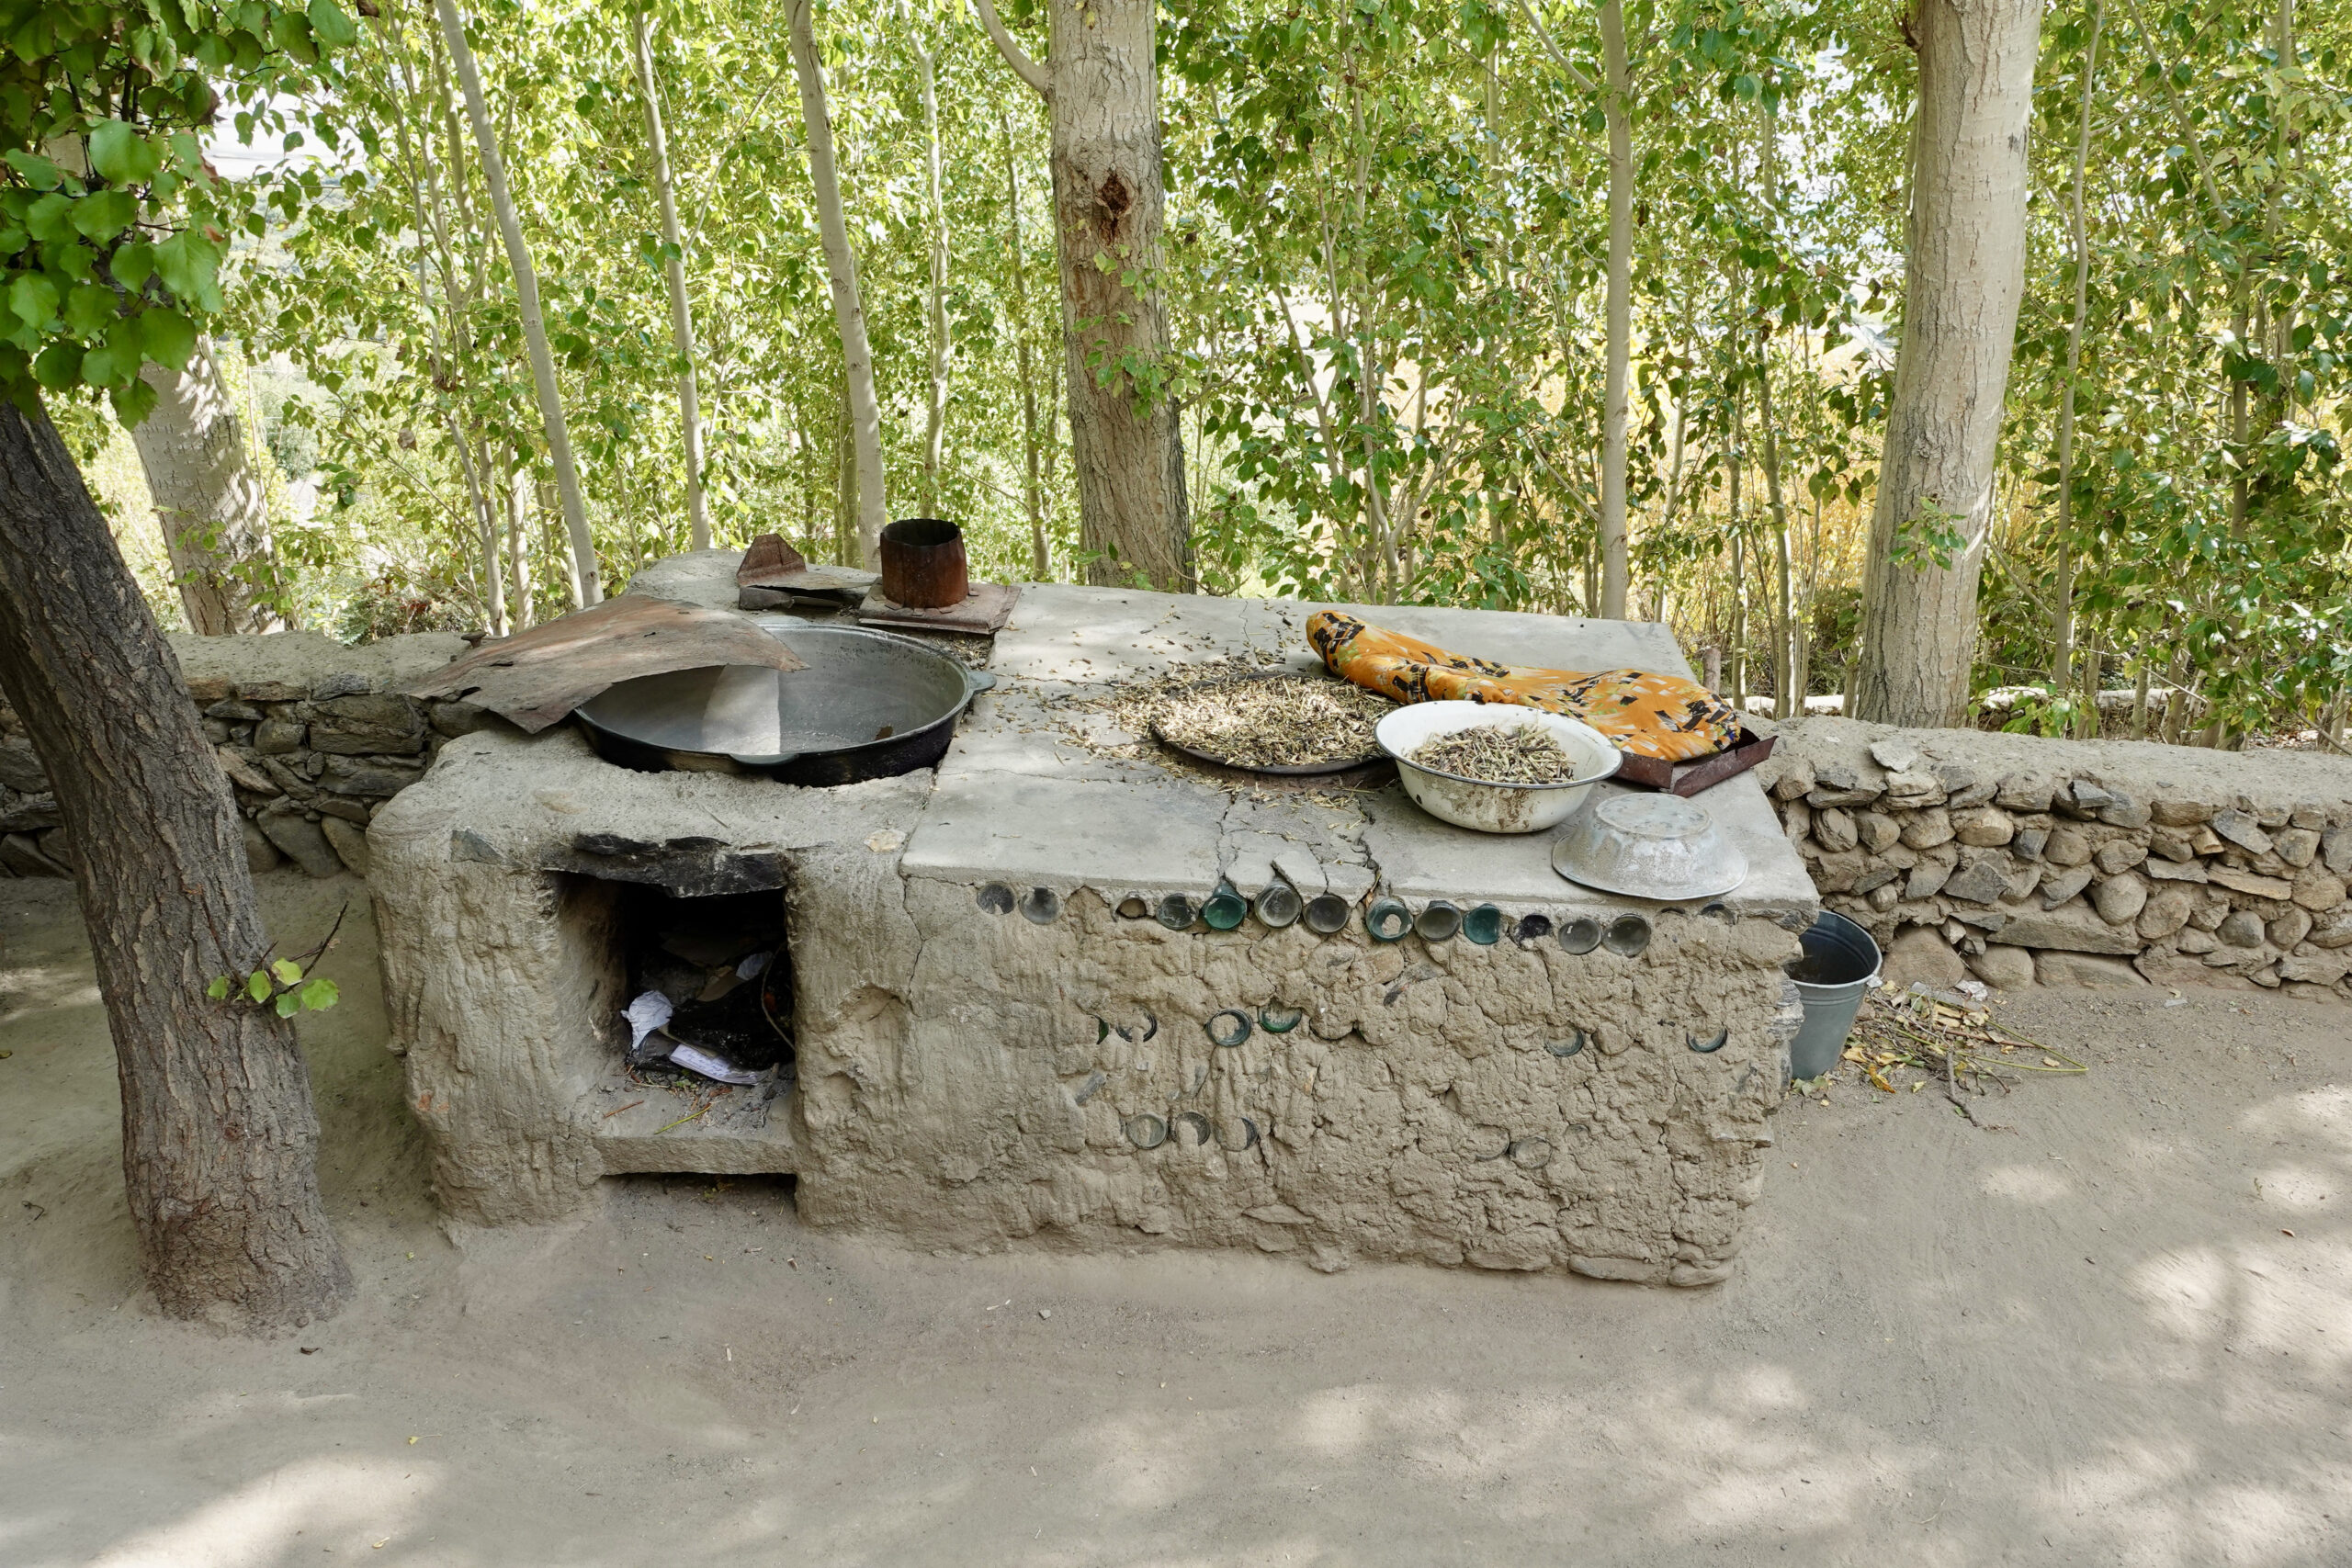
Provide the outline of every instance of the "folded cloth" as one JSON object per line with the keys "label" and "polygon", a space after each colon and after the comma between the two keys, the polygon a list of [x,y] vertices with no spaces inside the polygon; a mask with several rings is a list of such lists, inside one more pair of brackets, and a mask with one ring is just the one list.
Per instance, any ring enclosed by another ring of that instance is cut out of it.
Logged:
{"label": "folded cloth", "polygon": [[1732,705],[1694,681],[1628,669],[1585,672],[1517,667],[1453,653],[1334,611],[1309,616],[1306,638],[1333,673],[1402,704],[1443,700],[1515,704],[1555,713],[1585,722],[1626,752],[1674,762],[1712,755],[1736,742],[1742,731]]}

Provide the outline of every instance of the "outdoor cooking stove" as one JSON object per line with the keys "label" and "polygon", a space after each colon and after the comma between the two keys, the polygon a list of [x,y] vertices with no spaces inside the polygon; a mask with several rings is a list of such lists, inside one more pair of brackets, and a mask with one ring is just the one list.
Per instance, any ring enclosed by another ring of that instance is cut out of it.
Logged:
{"label": "outdoor cooking stove", "polygon": [[[794,1173],[800,1213],[816,1224],[870,1226],[930,1247],[1237,1246],[1298,1254],[1322,1269],[1375,1257],[1699,1285],[1724,1276],[1755,1193],[1799,1010],[1781,968],[1816,908],[1813,889],[1751,775],[1701,796],[1749,858],[1749,879],[1726,897],[1679,908],[1589,893],[1551,871],[1546,836],[1492,838],[1438,824],[1389,787],[1358,795],[1229,784],[1158,754],[1104,755],[1127,738],[1091,702],[1121,684],[1223,659],[1304,663],[1304,604],[1032,585],[986,659],[1000,684],[975,705],[940,770],[826,790],[714,773],[635,773],[599,761],[574,731],[468,736],[379,815],[370,832],[389,1000],[444,1208],[461,1222],[552,1220],[587,1201],[598,1176],[624,1172]],[[648,910],[749,894],[777,899],[786,933],[793,1088],[687,1097],[631,1081],[622,1022]],[[1484,656],[1552,667],[1685,669],[1664,627],[1479,612],[1379,608],[1380,624]],[[1251,900],[1278,883],[1349,905],[1346,928],[1210,926],[1196,912],[1225,886]],[[1448,940],[1375,940],[1364,915],[1378,899],[1497,910]],[[727,604],[732,559],[715,553],[662,563],[639,589]]]}

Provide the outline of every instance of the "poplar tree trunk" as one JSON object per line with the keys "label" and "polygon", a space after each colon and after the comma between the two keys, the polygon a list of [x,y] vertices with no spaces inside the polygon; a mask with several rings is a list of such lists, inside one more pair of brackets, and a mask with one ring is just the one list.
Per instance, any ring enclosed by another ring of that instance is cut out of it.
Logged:
{"label": "poplar tree trunk", "polygon": [[[1914,13],[1919,67],[1903,324],[1871,539],[1856,717],[1899,725],[1948,728],[1964,719],[1975,639],[1977,587],[1993,503],[1995,465],[2023,275],[2030,110],[2041,13],[2040,0],[1919,0]],[[1931,536],[1948,527],[1960,536],[1945,565],[1935,560]],[[1909,564],[1895,558],[1904,545],[1917,558]]]}
{"label": "poplar tree trunk", "polygon": [[2070,207],[2070,236],[2075,255],[2074,299],[2065,351],[2064,380],[2057,430],[2058,511],[2052,605],[2052,650],[2051,688],[2053,698],[2062,696],[2070,681],[2074,652],[2072,534],[2073,530],[2072,477],[2076,416],[2076,385],[2087,311],[2088,257],[2085,202],[2085,189],[2091,137],[2094,87],[2104,7],[2095,0],[2083,72],[2078,141],[2074,164]]}
{"label": "poplar tree trunk", "polygon": [[437,13],[469,114],[485,183],[515,285],[520,318],[556,482],[571,539],[582,608],[601,602],[602,591],[595,554],[568,434],[557,374],[542,316],[536,269],[514,208],[480,79],[456,0],[436,0]]}
{"label": "poplar tree trunk", "polygon": [[1155,367],[1168,345],[1164,307],[1158,281],[1164,206],[1161,138],[1157,90],[1156,0],[1095,0],[1091,5],[1050,6],[1049,60],[1043,67],[1026,59],[1003,28],[989,0],[978,0],[981,22],[1019,76],[1041,92],[1048,105],[1072,463],[1078,483],[1081,540],[1091,582],[1121,584],[1139,578],[1160,591],[1191,592],[1194,583],[1181,434],[1174,400],[1159,392],[1141,400],[1127,367]]}
{"label": "poplar tree trunk", "polygon": [[834,143],[820,65],[816,53],[809,0],[787,0],[789,40],[804,115],[810,175],[820,218],[820,231],[845,370],[850,433],[854,456],[856,534],[860,563],[866,570],[878,569],[879,534],[887,519],[878,404],[874,383],[872,356],[840,191]]}
{"label": "poplar tree trunk", "polygon": [[1006,155],[1009,240],[1017,376],[1022,388],[1025,468],[1023,500],[1031,532],[1033,576],[1042,582],[1050,579],[1050,560],[1043,517],[1036,398],[1031,366],[1024,251],[1021,220],[1018,168],[1009,114],[1001,119]]}
{"label": "poplar tree trunk", "polygon": [[204,636],[274,630],[277,617],[254,605],[251,586],[237,576],[240,563],[266,562],[272,546],[263,477],[256,469],[251,444],[208,344],[199,341],[184,372],[150,363],[141,376],[158,394],[150,414],[131,430],[189,629]]}
{"label": "poplar tree trunk", "polygon": [[314,1177],[317,1129],[307,1074],[290,1022],[246,1003],[206,998],[211,978],[252,970],[266,950],[237,814],[224,776],[199,729],[175,663],[60,438],[45,416],[0,404],[0,685],[34,741],[75,849],[75,879],[119,1064],[125,1177],[142,1269],[164,1313],[256,1327],[299,1324],[329,1314],[348,1296],[352,1279],[324,1214]]}
{"label": "poplar tree trunk", "polygon": [[675,205],[673,175],[660,105],[647,15],[641,8],[633,14],[635,53],[647,117],[650,150],[666,257],[665,268],[673,349],[679,359],[678,386],[691,541],[695,551],[711,547],[711,531],[704,487],[704,444],[695,359],[695,339],[684,271],[682,233]]}
{"label": "poplar tree trunk", "polygon": [[923,461],[926,513],[939,515],[944,438],[949,387],[950,353],[945,300],[949,258],[948,232],[943,189],[942,152],[938,118],[935,58],[918,44],[914,48],[919,69],[921,97],[927,144],[927,196],[931,219],[926,318],[930,335],[930,380]]}
{"label": "poplar tree trunk", "polygon": [[1624,619],[1630,585],[1627,497],[1631,286],[1634,167],[1630,138],[1631,82],[1621,0],[1604,0],[1599,12],[1606,75],[1603,98],[1609,164],[1604,420],[1599,531],[1601,559],[1600,618]]}

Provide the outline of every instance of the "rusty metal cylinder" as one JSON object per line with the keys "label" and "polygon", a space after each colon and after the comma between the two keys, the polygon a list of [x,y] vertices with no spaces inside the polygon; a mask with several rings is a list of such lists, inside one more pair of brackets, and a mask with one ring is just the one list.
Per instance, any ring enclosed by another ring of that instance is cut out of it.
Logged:
{"label": "rusty metal cylinder", "polygon": [[914,518],[895,521],[882,529],[878,554],[883,596],[902,607],[920,609],[947,608],[962,603],[969,594],[967,556],[959,525],[942,519]]}

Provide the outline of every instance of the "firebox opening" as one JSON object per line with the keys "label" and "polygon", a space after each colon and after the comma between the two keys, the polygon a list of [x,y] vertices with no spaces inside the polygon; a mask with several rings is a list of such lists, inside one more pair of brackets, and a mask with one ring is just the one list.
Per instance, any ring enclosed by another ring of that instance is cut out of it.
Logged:
{"label": "firebox opening", "polygon": [[619,884],[615,912],[627,982],[628,1027],[620,1040],[633,1073],[643,1081],[692,1089],[729,1081],[766,1098],[783,1094],[792,1087],[795,1055],[791,1036],[793,1000],[784,897],[776,891],[682,897],[651,884]]}

